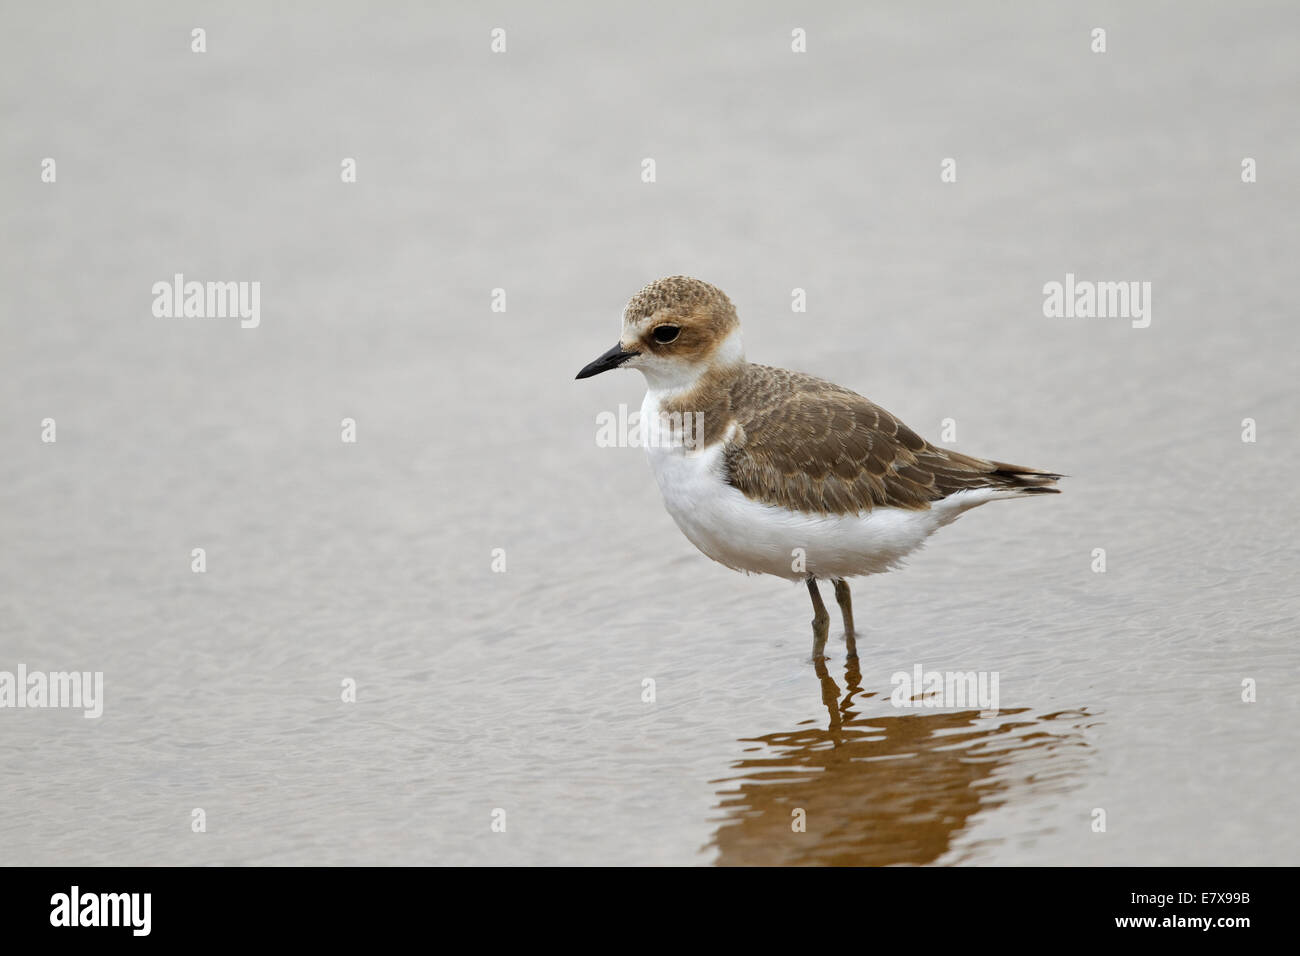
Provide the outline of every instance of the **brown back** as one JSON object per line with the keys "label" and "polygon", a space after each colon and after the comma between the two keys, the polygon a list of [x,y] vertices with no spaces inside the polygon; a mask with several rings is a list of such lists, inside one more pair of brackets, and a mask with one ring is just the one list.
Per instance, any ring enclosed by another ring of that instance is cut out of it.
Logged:
{"label": "brown back", "polygon": [[842,514],[863,512],[879,505],[923,511],[933,502],[961,490],[983,488],[1019,489],[1025,493],[1056,491],[1046,486],[1061,476],[1003,463],[980,459],[932,446],[890,413],[852,391],[805,374],[750,363],[731,381],[725,405],[739,427],[726,451],[727,480],[748,497],[803,512]]}

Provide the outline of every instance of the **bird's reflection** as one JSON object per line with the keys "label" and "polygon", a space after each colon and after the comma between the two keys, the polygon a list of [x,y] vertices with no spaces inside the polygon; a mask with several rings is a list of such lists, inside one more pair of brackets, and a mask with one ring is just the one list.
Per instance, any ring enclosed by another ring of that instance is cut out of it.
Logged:
{"label": "bird's reflection", "polygon": [[[830,723],[823,729],[813,720],[795,730],[740,741],[752,745],[734,767],[739,773],[718,782],[722,818],[713,839],[718,865],[871,865],[931,863],[943,857],[974,814],[1013,800],[1017,787],[1062,787],[1081,768],[1083,732],[1092,718],[1085,710],[1033,715],[1027,709],[1003,710],[995,717],[981,718],[978,711],[897,710],[889,704],[890,689],[864,693],[858,659],[851,656],[845,665],[846,690],[842,693],[823,660],[815,663]],[[804,831],[792,826],[802,809]]]}

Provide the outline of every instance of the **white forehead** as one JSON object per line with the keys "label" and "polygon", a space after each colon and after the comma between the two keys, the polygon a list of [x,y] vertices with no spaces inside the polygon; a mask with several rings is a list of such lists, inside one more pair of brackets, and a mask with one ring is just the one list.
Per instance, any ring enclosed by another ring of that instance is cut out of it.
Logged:
{"label": "white forehead", "polygon": [[622,319],[623,328],[628,331],[643,331],[659,323],[670,316],[673,311],[670,307],[664,306],[649,314],[631,316],[625,309]]}

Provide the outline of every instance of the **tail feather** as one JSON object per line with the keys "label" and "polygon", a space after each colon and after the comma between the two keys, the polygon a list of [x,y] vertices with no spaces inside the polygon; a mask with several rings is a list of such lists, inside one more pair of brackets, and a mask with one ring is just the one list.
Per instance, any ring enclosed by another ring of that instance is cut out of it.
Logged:
{"label": "tail feather", "polygon": [[1055,487],[1056,482],[1065,476],[1057,473],[1053,473],[1000,462],[991,462],[995,470],[988,476],[1002,486],[1017,490],[1021,495],[1038,494],[1060,494],[1060,489]]}

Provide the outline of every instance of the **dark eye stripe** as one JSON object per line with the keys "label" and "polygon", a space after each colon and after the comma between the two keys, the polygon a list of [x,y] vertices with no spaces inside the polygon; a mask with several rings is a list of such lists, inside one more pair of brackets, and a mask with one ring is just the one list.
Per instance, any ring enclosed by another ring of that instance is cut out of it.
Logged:
{"label": "dark eye stripe", "polygon": [[680,332],[680,328],[676,326],[666,325],[661,325],[653,330],[652,334],[656,342],[662,344],[666,344],[670,343],[676,339]]}

